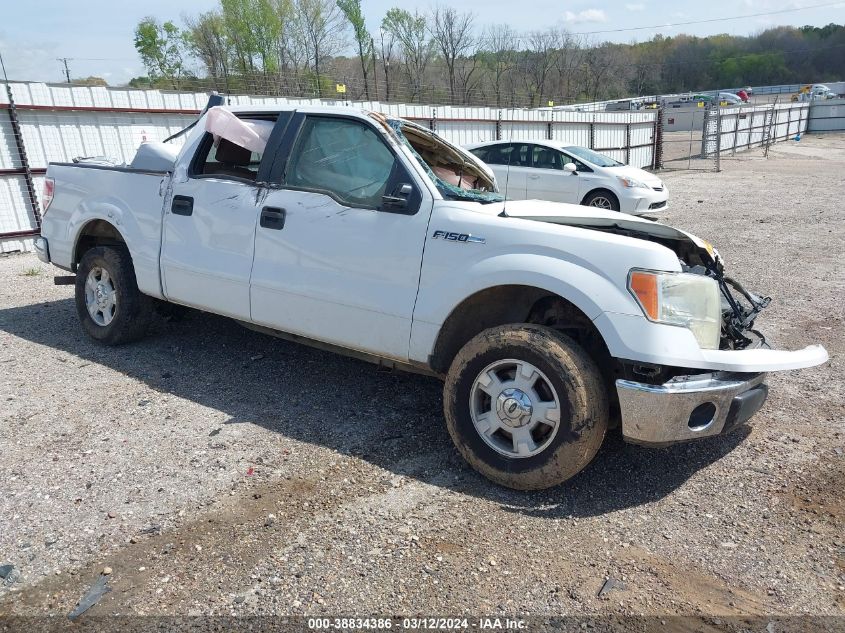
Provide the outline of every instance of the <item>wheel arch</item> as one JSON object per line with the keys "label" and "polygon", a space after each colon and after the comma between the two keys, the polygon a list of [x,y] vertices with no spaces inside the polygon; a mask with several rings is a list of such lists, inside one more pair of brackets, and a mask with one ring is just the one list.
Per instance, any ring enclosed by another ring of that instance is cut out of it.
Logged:
{"label": "wheel arch", "polygon": [[616,201],[618,207],[621,209],[621,202],[618,194],[611,189],[607,187],[603,186],[598,186],[588,191],[582,198],[580,204],[584,205],[587,199],[592,195],[601,192],[606,193],[613,197]]}
{"label": "wheel arch", "polygon": [[594,322],[583,309],[559,293],[536,285],[509,284],[489,287],[478,291],[465,298],[451,311],[438,332],[429,361],[431,368],[442,375],[447,372],[452,361],[463,346],[483,330],[511,323],[534,323],[551,326],[566,332],[580,342],[590,342],[589,346],[600,350],[602,358],[596,361],[610,359],[603,336]]}
{"label": "wheel arch", "polygon": [[85,222],[75,236],[72,254],[72,270],[76,270],[81,259],[88,250],[97,246],[118,246],[129,250],[125,239],[120,230],[107,220],[99,218],[94,218]]}

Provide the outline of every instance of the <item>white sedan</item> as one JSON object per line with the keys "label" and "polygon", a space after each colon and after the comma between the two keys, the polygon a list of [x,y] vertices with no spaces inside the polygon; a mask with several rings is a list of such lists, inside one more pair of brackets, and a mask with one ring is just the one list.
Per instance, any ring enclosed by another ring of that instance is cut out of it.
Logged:
{"label": "white sedan", "polygon": [[497,141],[467,145],[467,149],[491,167],[496,177],[499,189],[509,199],[536,199],[586,205],[638,215],[648,214],[667,209],[668,192],[663,182],[655,175],[638,168],[626,165],[590,149],[549,140]]}

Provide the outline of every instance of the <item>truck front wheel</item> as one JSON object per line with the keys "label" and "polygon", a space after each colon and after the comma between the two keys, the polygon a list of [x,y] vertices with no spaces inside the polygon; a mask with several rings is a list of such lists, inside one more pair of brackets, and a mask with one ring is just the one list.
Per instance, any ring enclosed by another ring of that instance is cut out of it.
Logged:
{"label": "truck front wheel", "polygon": [[100,246],[88,250],[83,256],[77,268],[75,291],[75,299],[78,316],[87,333],[96,340],[108,345],[117,345],[139,339],[147,332],[153,309],[152,299],[139,291],[130,254],[125,249]]}
{"label": "truck front wheel", "polygon": [[451,365],[444,388],[444,410],[448,430],[457,448],[472,467],[494,482],[507,487],[524,490],[541,489],[559,484],[574,476],[592,460],[600,447],[608,425],[608,398],[599,370],[594,361],[574,341],[553,329],[538,325],[523,324],[496,327],[483,331],[462,348]]}

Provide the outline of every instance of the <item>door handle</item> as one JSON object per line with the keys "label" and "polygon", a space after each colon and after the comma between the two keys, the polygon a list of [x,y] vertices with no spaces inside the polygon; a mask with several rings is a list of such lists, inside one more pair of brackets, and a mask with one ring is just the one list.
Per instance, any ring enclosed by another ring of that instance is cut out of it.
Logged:
{"label": "door handle", "polygon": [[191,216],[193,211],[193,198],[189,196],[177,195],[173,197],[171,209],[173,214],[185,216]]}
{"label": "door handle", "polygon": [[280,230],[284,228],[286,216],[286,210],[281,208],[267,206],[262,209],[260,216],[260,226],[264,228],[275,230]]}

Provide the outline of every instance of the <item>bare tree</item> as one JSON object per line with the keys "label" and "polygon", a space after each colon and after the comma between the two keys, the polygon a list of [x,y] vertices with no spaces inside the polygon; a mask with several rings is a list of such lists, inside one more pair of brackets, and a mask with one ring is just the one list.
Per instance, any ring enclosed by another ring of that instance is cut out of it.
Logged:
{"label": "bare tree", "polygon": [[577,80],[583,63],[584,49],[579,38],[566,30],[558,31],[557,53],[554,58],[558,76],[558,91],[568,101],[573,101],[578,95]]}
{"label": "bare tree", "polygon": [[513,28],[505,24],[487,26],[482,39],[482,47],[480,53],[481,62],[489,74],[495,96],[495,105],[499,108],[502,104],[502,93],[505,83],[506,76],[513,70],[517,61],[517,34]]}
{"label": "bare tree", "polygon": [[394,61],[396,40],[395,35],[382,26],[380,29],[380,46],[383,70],[385,78],[386,95],[385,97],[386,101],[390,101],[391,95],[391,85],[390,81],[391,73],[391,62]]}
{"label": "bare tree", "polygon": [[483,78],[480,53],[476,51],[473,55],[467,58],[459,58],[456,63],[455,72],[457,89],[459,89],[459,99],[460,103],[466,104],[470,103],[474,94],[484,94],[481,84]]}
{"label": "bare tree", "polygon": [[295,7],[298,21],[315,77],[316,93],[318,97],[322,97],[322,89],[321,85],[323,65],[326,59],[340,52],[346,45],[344,34],[346,24],[341,11],[332,0],[297,0]]}
{"label": "bare tree", "polygon": [[473,57],[472,53],[475,46],[475,39],[473,35],[473,25],[474,17],[472,13],[461,13],[450,7],[445,8],[438,6],[433,11],[431,17],[430,28],[433,39],[442,56],[447,68],[451,101],[456,104],[456,65],[459,59]]}
{"label": "bare tree", "polygon": [[528,50],[521,57],[521,71],[530,106],[539,105],[544,105],[543,97],[547,95],[547,84],[550,72],[555,66],[557,51],[557,35],[554,29],[550,29],[543,31],[533,31],[528,38]]}

